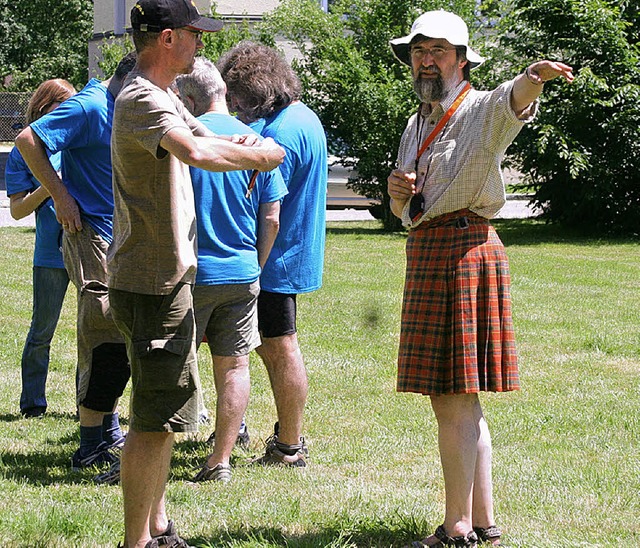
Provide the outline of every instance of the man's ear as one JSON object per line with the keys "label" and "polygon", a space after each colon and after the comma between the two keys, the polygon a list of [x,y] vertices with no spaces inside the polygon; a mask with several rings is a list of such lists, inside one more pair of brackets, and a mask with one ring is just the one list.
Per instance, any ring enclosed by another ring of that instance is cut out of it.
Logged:
{"label": "man's ear", "polygon": [[175,29],[164,29],[160,34],[159,38],[162,44],[168,47],[172,47],[175,40]]}
{"label": "man's ear", "polygon": [[468,60],[466,59],[462,59],[464,60],[459,61],[459,69],[463,69],[468,63]]}

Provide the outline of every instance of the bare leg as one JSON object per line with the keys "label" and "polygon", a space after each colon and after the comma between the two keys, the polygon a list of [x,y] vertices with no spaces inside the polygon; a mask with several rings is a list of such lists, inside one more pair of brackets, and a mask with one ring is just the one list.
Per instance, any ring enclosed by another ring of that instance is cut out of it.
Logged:
{"label": "bare leg", "polygon": [[473,499],[473,525],[484,528],[495,525],[493,509],[492,468],[492,449],[491,438],[488,426],[486,421],[480,409],[479,429],[480,427],[480,437],[478,441],[478,450],[474,484]]}
{"label": "bare leg", "polygon": [[308,384],[306,371],[296,334],[271,338],[263,338],[261,346],[256,349],[264,362],[268,372],[276,406],[279,424],[279,433],[278,438],[280,442],[291,445],[298,444],[302,431],[303,414],[308,392]]}
{"label": "bare leg", "polygon": [[481,428],[479,423],[482,418],[482,412],[477,394],[461,394],[459,395],[432,396],[431,401],[438,423],[439,447],[444,479],[446,504],[444,526],[446,533],[450,536],[464,536],[472,530],[472,513],[474,486],[478,461],[478,446],[481,435]]}
{"label": "bare leg", "polygon": [[174,438],[174,434],[165,432],[141,432],[130,429],[126,440],[121,459],[121,481],[123,493],[125,524],[125,544],[129,547],[143,547],[151,538],[151,530],[156,534],[165,530],[168,524],[165,508],[164,496]]}
{"label": "bare leg", "polygon": [[86,427],[90,427],[101,426],[102,424],[103,417],[108,414],[115,412],[117,409],[119,399],[116,399],[112,411],[108,412],[94,411],[96,410],[89,409],[81,405],[78,406],[79,418],[80,425]]}
{"label": "bare leg", "polygon": [[215,431],[215,441],[213,451],[206,462],[209,467],[213,467],[220,463],[228,465],[231,454],[233,450],[248,402],[250,390],[249,355],[228,357],[224,356],[213,356],[214,375],[217,397]]}
{"label": "bare leg", "polygon": [[79,418],[80,426],[86,427],[90,427],[101,426],[103,418],[107,413],[98,411],[92,410],[80,405],[78,408],[79,414]]}

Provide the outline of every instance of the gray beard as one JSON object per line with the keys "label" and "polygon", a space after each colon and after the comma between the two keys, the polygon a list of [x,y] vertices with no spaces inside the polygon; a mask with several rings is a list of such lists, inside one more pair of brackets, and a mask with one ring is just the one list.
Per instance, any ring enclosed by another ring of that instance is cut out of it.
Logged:
{"label": "gray beard", "polygon": [[436,79],[426,79],[418,77],[413,79],[413,88],[415,93],[421,102],[428,103],[439,101],[446,97],[444,80],[440,74]]}

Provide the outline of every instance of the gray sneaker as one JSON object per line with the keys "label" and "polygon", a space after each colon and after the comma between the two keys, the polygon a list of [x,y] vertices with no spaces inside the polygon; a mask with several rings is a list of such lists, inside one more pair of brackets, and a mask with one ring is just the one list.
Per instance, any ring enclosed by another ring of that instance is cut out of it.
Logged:
{"label": "gray sneaker", "polygon": [[[238,447],[246,451],[249,449],[250,443],[250,437],[247,425],[244,418],[243,419],[238,434],[235,444]],[[207,440],[207,443],[212,446],[215,444],[215,436],[216,432],[214,430]]]}
{"label": "gray sneaker", "polygon": [[212,468],[208,466],[206,461],[202,467],[195,476],[193,480],[194,482],[215,481],[224,483],[228,483],[231,479],[231,465],[226,465],[221,463]]}
{"label": "gray sneaker", "polygon": [[108,471],[101,473],[93,477],[94,482],[99,484],[114,485],[120,483],[120,459],[119,459],[112,463]]}

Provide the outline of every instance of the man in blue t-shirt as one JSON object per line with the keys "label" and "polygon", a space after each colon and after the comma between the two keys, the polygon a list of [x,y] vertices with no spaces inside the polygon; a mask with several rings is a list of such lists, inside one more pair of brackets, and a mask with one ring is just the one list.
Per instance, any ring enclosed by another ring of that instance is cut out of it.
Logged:
{"label": "man in blue t-shirt", "polygon": [[280,230],[260,278],[261,290],[258,302],[258,318],[262,344],[257,350],[268,370],[277,410],[278,418],[273,436],[268,439],[265,455],[255,461],[260,464],[305,467],[308,450],[301,435],[304,409],[308,390],[307,376],[297,338],[296,317],[296,295],[319,289],[322,281],[325,235],[325,216],[328,166],[326,137],[318,116],[299,100],[301,88],[298,78],[283,57],[275,49],[249,42],[241,42],[220,59],[218,66],[228,88],[231,107],[246,124],[264,117],[263,137],[271,137],[285,149],[286,155],[280,170],[288,190],[281,207]]}
{"label": "man in blue t-shirt", "polygon": [[[76,395],[80,422],[80,447],[72,456],[72,468],[76,469],[116,460],[110,449],[123,447],[124,439],[119,423],[117,404],[130,375],[124,339],[111,318],[106,280],[106,251],[112,240],[113,224],[113,196],[111,176],[111,127],[115,98],[126,76],[135,64],[135,56],[130,54],[121,61],[113,76],[104,82],[93,79],[82,90],[51,113],[37,120],[18,135],[16,144],[31,171],[52,196],[58,220],[63,228],[62,246],[65,267],[77,290],[78,299],[77,320],[78,384]],[[60,153],[62,161],[61,176],[57,173],[48,156],[54,153]]]}
{"label": "man in blue t-shirt", "polygon": [[[246,171],[217,173],[190,167],[197,217],[198,265],[193,298],[196,317],[196,339],[199,345],[205,335],[212,354],[215,386],[217,393],[216,420],[213,452],[196,476],[195,481],[209,480],[227,482],[231,476],[230,458],[249,398],[249,353],[260,344],[257,319],[257,298],[260,289],[258,279],[278,233],[280,202],[287,190],[279,170],[261,173]],[[192,72],[175,79],[181,97],[187,108],[209,129],[217,135],[252,134],[250,128],[229,114],[226,102],[226,87],[215,65],[204,58],[197,58]]]}

